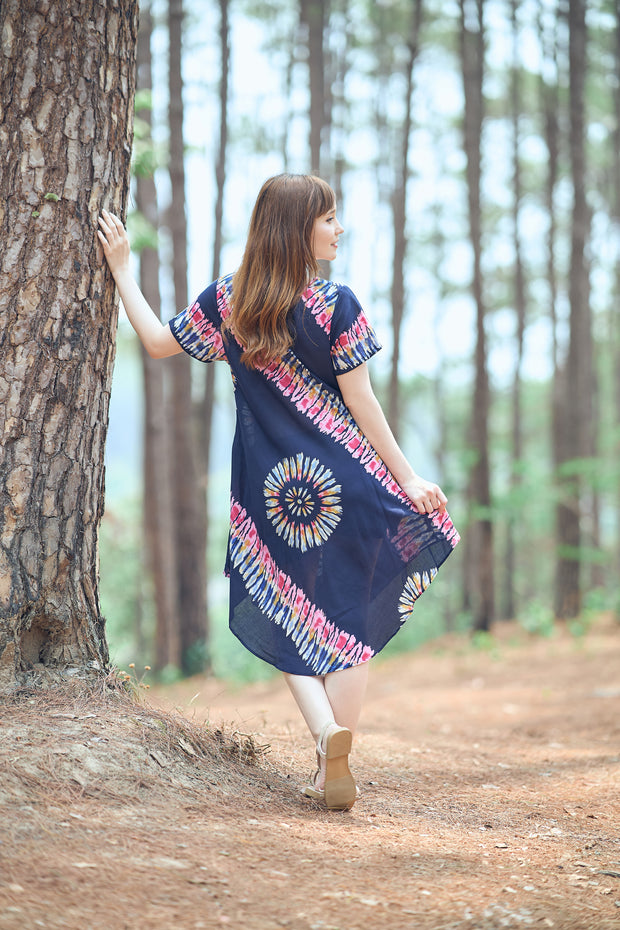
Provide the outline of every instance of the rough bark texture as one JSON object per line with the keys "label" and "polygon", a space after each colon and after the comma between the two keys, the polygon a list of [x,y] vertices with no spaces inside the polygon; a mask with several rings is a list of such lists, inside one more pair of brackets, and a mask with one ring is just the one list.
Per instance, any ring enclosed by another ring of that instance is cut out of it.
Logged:
{"label": "rough bark texture", "polygon": [[[166,363],[152,358],[142,348],[144,394],[143,465],[143,511],[144,539],[149,577],[151,578],[155,609],[155,668],[161,669],[169,667],[179,668],[181,663],[176,578],[174,559],[174,526],[169,465],[170,453],[170,429],[166,414],[165,385]],[[140,286],[151,308],[160,317],[159,256],[156,248],[144,247],[140,255]],[[140,27],[138,41],[138,90],[146,90],[152,87],[150,42],[152,29],[152,17],[148,7],[143,7],[140,14]],[[154,179],[152,175],[136,177],[136,206],[155,230],[159,224],[156,189]],[[151,122],[151,111],[147,109],[137,114],[150,128]]]}
{"label": "rough bark texture", "polygon": [[97,532],[103,508],[103,463],[116,325],[114,287],[95,237],[96,218],[102,206],[124,215],[132,140],[137,0],[83,0],[79,3],[62,0],[3,0],[0,9],[1,59],[0,92],[0,357],[0,430],[0,685],[105,667],[108,657],[98,597]]}
{"label": "rough bark texture", "polygon": [[483,13],[483,0],[460,0],[461,20],[460,45],[465,103],[464,128],[464,145],[467,162],[466,169],[470,234],[473,253],[473,271],[472,292],[476,308],[475,379],[471,429],[471,436],[476,457],[470,480],[471,520],[469,535],[475,569],[473,580],[472,600],[474,628],[478,630],[488,630],[494,617],[493,543],[493,530],[489,510],[491,504],[488,424],[490,408],[490,390],[488,377],[484,303],[481,260],[482,256],[480,185],[481,177],[481,139],[484,107],[483,100],[484,36]]}
{"label": "rough bark texture", "polygon": [[[204,668],[206,651],[206,488],[199,478],[198,430],[194,426],[190,358],[180,354],[170,360],[172,369],[173,485],[176,536],[175,545],[178,587],[182,670],[190,675]],[[185,207],[184,141],[183,129],[183,83],[181,69],[181,52],[183,13],[183,0],[169,0],[168,17],[170,46],[169,85],[170,174],[172,197],[168,218],[173,247],[173,276],[176,307],[179,311],[187,305],[187,231]]]}

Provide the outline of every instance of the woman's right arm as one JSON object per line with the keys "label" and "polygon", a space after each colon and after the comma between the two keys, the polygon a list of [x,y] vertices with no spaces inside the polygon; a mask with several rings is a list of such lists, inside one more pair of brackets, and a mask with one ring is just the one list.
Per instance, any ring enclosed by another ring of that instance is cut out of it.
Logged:
{"label": "woman's right arm", "polygon": [[399,484],[421,513],[430,513],[436,510],[442,512],[446,509],[447,497],[438,485],[417,475],[405,457],[394,437],[372,388],[366,362],[336,378],[345,404],[360,428]]}
{"label": "woman's right arm", "polygon": [[129,265],[130,247],[128,237],[120,219],[103,209],[99,222],[98,236],[102,244],[105,256],[113,276],[129,320],[149,355],[154,358],[170,357],[183,351],[167,324],[162,324],[147,302],[131,273]]}

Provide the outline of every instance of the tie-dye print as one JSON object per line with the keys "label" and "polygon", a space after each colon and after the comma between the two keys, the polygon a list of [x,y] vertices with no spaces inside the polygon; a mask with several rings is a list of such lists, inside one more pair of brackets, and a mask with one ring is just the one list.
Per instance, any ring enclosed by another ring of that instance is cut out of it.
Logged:
{"label": "tie-dye print", "polygon": [[304,552],[311,546],[324,544],[339,521],[343,510],[340,504],[341,486],[334,481],[331,471],[319,463],[318,459],[311,460],[301,454],[285,459],[274,467],[265,480],[264,489],[267,515],[278,533],[290,546],[294,546]]}
{"label": "tie-dye print", "polygon": [[339,392],[337,377],[365,362],[381,348],[355,296],[344,286],[318,279],[311,283],[289,315],[295,342],[284,357],[261,369],[248,369],[239,362],[242,349],[231,335],[221,336],[221,321],[231,312],[232,276],[226,276],[209,286],[192,305],[170,321],[171,330],[184,350],[201,361],[227,361],[233,378],[237,419],[232,455],[230,532],[226,568],[230,578],[230,627],[249,650],[286,673],[320,675],[366,662],[389,641],[411,614],[417,598],[427,588],[459,539],[447,513],[419,514],[352,417]]}

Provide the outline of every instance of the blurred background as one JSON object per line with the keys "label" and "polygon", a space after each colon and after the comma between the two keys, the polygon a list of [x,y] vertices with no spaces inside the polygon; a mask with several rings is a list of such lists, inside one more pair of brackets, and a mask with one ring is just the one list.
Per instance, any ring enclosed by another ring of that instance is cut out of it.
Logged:
{"label": "blurred background", "polygon": [[[384,347],[369,369],[393,430],[417,472],[442,484],[463,542],[386,653],[406,649],[448,630],[474,636],[483,646],[498,623],[512,621],[532,633],[548,635],[561,623],[579,637],[600,612],[619,614],[620,260],[620,12],[614,0],[192,0],[142,0],[130,227],[136,274],[151,305],[165,321],[193,300],[218,274],[234,271],[242,255],[251,208],[263,180],[282,171],[317,173],[333,184],[345,233],[330,275],[355,290]],[[101,532],[101,597],[113,663],[151,665],[162,681],[203,672],[249,681],[272,673],[238,644],[227,630],[227,580],[222,576],[227,538],[229,462],[235,410],[228,367],[180,359],[149,361],[121,313],[106,458],[106,511]]]}

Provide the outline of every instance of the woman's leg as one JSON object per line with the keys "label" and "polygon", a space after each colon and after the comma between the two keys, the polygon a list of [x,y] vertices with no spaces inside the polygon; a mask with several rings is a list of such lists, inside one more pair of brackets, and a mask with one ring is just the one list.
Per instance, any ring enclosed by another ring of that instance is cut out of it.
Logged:
{"label": "woman's leg", "polygon": [[368,662],[345,670],[329,673],[323,677],[302,676],[285,673],[284,677],[293,696],[316,742],[323,726],[332,720],[354,732],[357,726],[368,679]]}
{"label": "woman's leg", "polygon": [[330,721],[334,720],[334,714],[327,695],[323,677],[303,676],[284,673],[285,680],[316,743],[324,725]]}
{"label": "woman's leg", "polygon": [[285,674],[285,679],[317,745],[317,758],[318,768],[310,784],[303,789],[304,793],[315,799],[322,798],[329,808],[341,810],[352,807],[358,792],[348,764],[352,735],[357,725],[368,678],[368,663],[359,666],[318,677],[301,676]]}
{"label": "woman's leg", "polygon": [[325,690],[336,721],[339,725],[348,728],[353,734],[357,727],[368,680],[369,662],[341,671],[330,673],[324,677]]}

